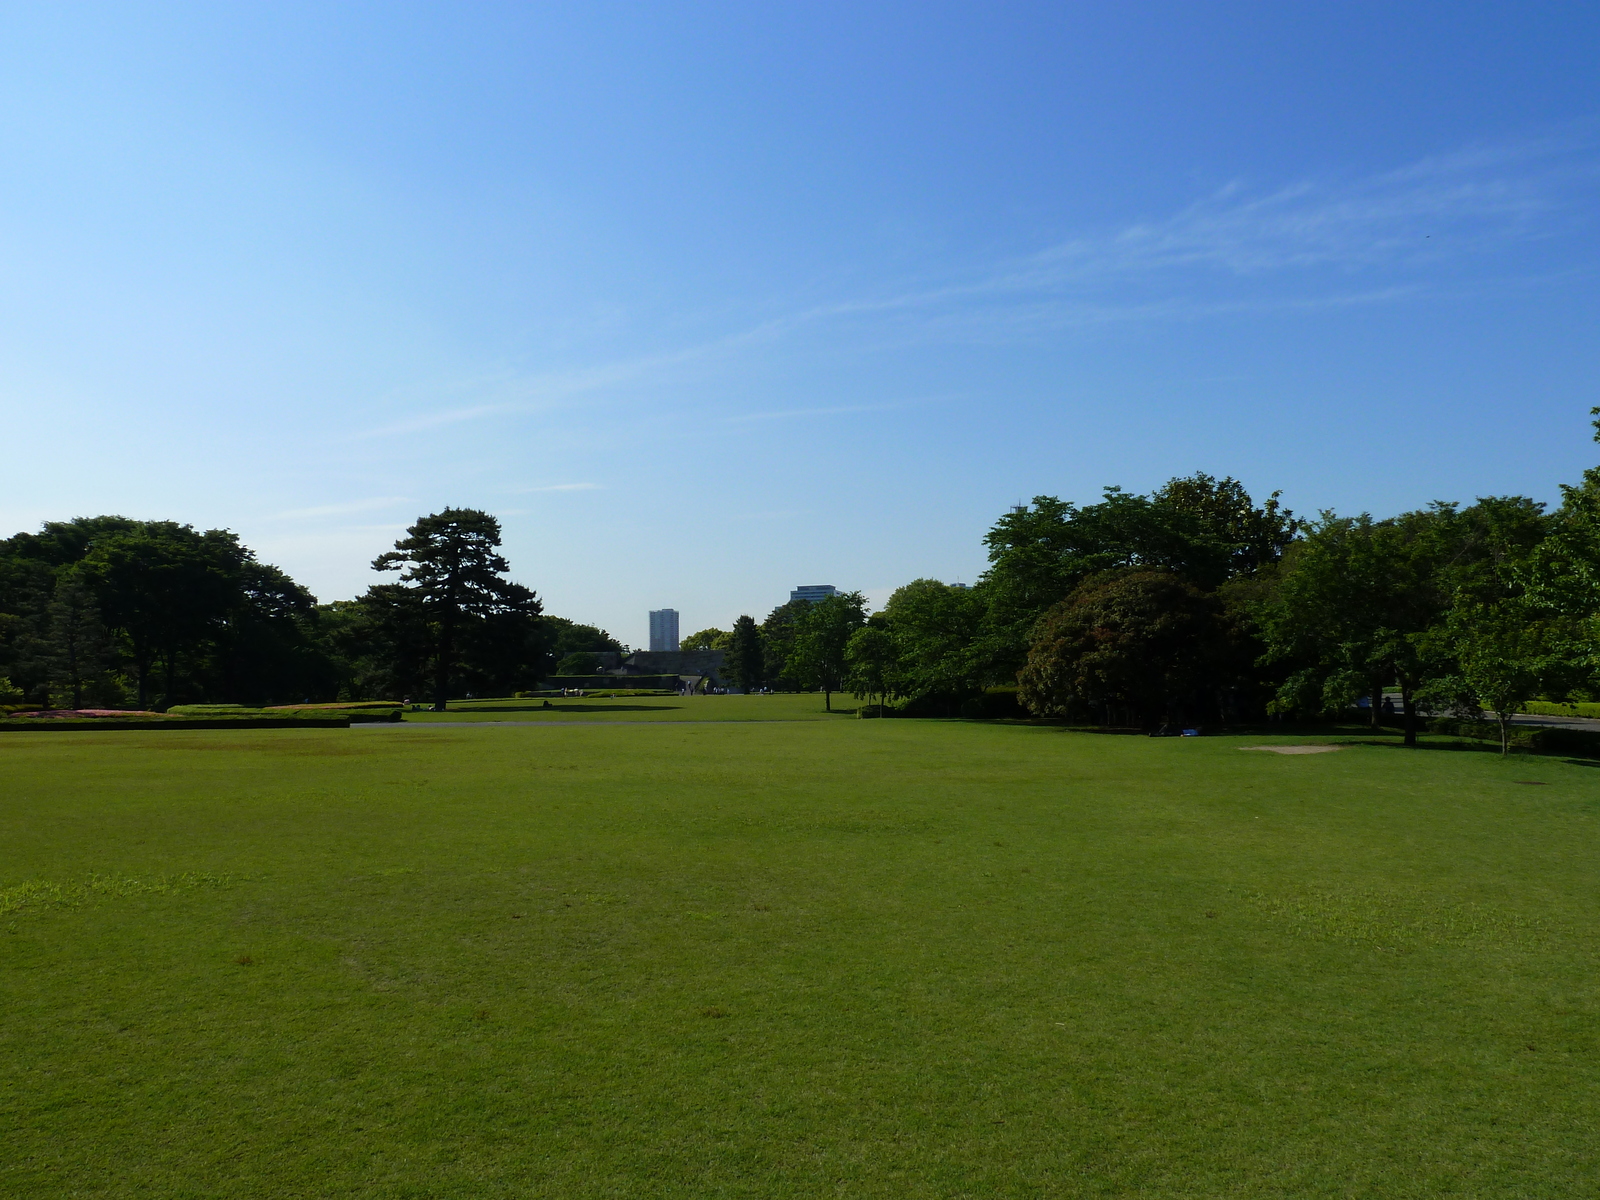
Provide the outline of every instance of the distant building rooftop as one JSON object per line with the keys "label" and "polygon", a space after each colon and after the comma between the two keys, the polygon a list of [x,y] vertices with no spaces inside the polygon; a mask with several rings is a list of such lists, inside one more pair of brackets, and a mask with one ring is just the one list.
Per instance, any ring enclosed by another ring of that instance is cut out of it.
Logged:
{"label": "distant building rooftop", "polygon": [[827,597],[837,595],[839,590],[833,585],[801,585],[790,592],[790,603],[801,600],[813,603]]}

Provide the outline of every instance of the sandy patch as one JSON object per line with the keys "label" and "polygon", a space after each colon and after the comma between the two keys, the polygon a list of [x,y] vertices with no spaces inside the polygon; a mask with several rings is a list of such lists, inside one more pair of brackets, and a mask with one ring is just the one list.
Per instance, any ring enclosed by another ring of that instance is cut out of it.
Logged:
{"label": "sandy patch", "polygon": [[1312,745],[1303,744],[1299,745],[1269,745],[1241,747],[1242,750],[1265,751],[1288,755],[1314,754],[1339,751],[1343,748],[1337,745],[1322,744]]}

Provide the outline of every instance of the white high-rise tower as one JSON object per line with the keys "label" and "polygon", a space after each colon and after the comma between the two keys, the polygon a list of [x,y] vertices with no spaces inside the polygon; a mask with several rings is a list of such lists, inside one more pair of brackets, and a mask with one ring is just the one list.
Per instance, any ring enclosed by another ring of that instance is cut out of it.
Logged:
{"label": "white high-rise tower", "polygon": [[649,650],[654,651],[680,651],[679,613],[672,609],[653,610],[649,614]]}

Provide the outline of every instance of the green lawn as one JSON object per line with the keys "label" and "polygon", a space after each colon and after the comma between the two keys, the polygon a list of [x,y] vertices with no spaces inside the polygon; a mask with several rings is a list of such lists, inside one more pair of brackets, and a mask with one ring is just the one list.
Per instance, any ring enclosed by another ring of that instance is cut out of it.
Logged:
{"label": "green lawn", "polygon": [[823,720],[618,724],[620,715],[535,728],[433,723],[320,731],[11,734],[0,751],[0,1194],[31,1197],[1055,1197],[1573,1197],[1599,1194],[1600,769],[1556,760],[1370,745],[1295,757],[1239,749],[1265,738],[1157,739],[954,722]]}

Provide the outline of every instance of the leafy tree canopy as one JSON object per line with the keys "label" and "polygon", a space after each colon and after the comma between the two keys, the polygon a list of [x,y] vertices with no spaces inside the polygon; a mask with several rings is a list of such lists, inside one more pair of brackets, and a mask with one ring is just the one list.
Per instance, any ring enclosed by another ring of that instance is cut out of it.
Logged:
{"label": "leafy tree canopy", "polygon": [[581,651],[626,653],[628,648],[604,630],[592,625],[581,624],[562,617],[543,617],[553,636],[552,650],[558,657]]}
{"label": "leafy tree canopy", "polygon": [[696,632],[681,640],[680,648],[685,651],[727,650],[731,643],[732,633],[712,627]]}
{"label": "leafy tree canopy", "polygon": [[859,591],[830,595],[814,602],[798,602],[805,606],[794,614],[794,636],[787,671],[805,687],[819,688],[824,691],[826,709],[831,710],[831,694],[841,689],[847,669],[846,650],[852,633],[865,623],[864,598]]}
{"label": "leafy tree canopy", "polygon": [[1074,717],[1098,717],[1109,722],[1152,725],[1164,720],[1178,722],[1197,712],[1215,710],[1211,694],[1227,676],[1228,638],[1220,602],[1172,571],[1156,569],[1122,569],[1090,577],[1041,621],[1019,679],[1019,699],[1034,713]]}
{"label": "leafy tree canopy", "polygon": [[1036,496],[1031,505],[1002,516],[984,538],[990,564],[978,586],[988,610],[974,656],[985,677],[1005,682],[1020,665],[1037,619],[1088,577],[1112,569],[1151,568],[1174,572],[1202,589],[1213,590],[1232,578],[1253,574],[1276,563],[1295,538],[1300,524],[1274,495],[1258,506],[1236,479],[1198,475],[1172,480],[1150,496],[1130,494],[1117,487],[1106,488],[1101,503],[1080,507],[1051,496]]}
{"label": "leafy tree canopy", "polygon": [[894,591],[881,615],[895,649],[894,690],[906,696],[941,699],[954,704],[978,687],[981,671],[972,649],[981,632],[985,611],[981,596],[972,589],[953,586],[931,579],[919,579]]}

